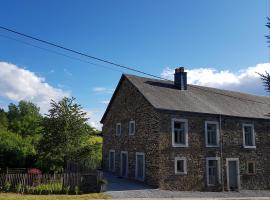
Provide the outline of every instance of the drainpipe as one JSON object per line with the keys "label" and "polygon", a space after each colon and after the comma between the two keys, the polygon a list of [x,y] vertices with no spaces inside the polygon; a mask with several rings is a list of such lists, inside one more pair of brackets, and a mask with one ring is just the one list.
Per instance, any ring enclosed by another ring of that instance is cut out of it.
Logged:
{"label": "drainpipe", "polygon": [[224,192],[224,178],[223,173],[224,175],[223,170],[223,142],[222,127],[222,118],[220,114],[219,116],[219,127],[220,143],[220,157],[221,173],[221,178],[222,192]]}

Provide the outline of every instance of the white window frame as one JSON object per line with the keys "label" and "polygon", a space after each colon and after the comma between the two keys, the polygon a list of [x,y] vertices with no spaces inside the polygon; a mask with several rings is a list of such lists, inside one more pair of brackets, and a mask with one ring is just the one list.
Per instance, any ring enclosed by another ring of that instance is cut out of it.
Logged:
{"label": "white window frame", "polygon": [[[219,147],[220,145],[220,139],[219,126],[219,122],[215,121],[205,121],[205,143],[206,147]],[[208,124],[212,124],[216,125],[216,135],[217,133],[216,140],[217,140],[216,143],[217,143],[216,145],[208,144],[208,131],[207,126]]]}
{"label": "white window frame", "polygon": [[[243,140],[243,147],[246,148],[256,148],[255,132],[254,128],[254,124],[249,124],[246,123],[242,124]],[[252,129],[252,141],[253,145],[252,146],[246,145],[245,140],[245,127],[251,127]]]}
{"label": "white window frame", "polygon": [[[175,164],[175,175],[186,175],[187,173],[187,161],[185,157],[175,157],[174,166]],[[184,166],[184,171],[182,172],[177,171],[177,161],[183,161],[183,166],[184,164],[183,168]]]}
{"label": "white window frame", "polygon": [[[141,152],[136,152],[136,156],[135,171],[135,179],[140,181],[144,181],[145,177],[145,153]],[[138,177],[136,176],[138,176],[137,161],[137,155],[142,155],[143,157],[143,170],[144,174],[143,172],[143,177],[142,178]]]}
{"label": "white window frame", "polygon": [[122,175],[122,169],[123,171],[122,166],[122,154],[126,154],[127,158],[126,169],[126,174],[122,177],[128,177],[128,172],[129,174],[128,170],[129,172],[128,167],[128,161],[129,163],[128,156],[128,151],[121,151],[120,154],[120,175]]}
{"label": "white window frame", "polygon": [[[252,175],[256,174],[256,162],[254,161],[247,161],[246,164],[246,173],[250,175]],[[249,173],[249,168],[248,170],[249,163],[253,163],[254,167],[254,172],[253,173]]]}
{"label": "white window frame", "polygon": [[[136,125],[135,120],[131,120],[130,122],[129,120],[129,135],[135,135],[136,127]],[[131,124],[134,124],[134,131],[132,134],[131,129]]]}
{"label": "white window frame", "polygon": [[[109,150],[109,171],[114,172],[115,170],[115,154],[115,150]],[[112,169],[111,166],[111,152],[113,152],[114,154],[113,153],[114,157],[114,159],[113,157],[114,163],[113,161],[114,165]]]}
{"label": "white window frame", "polygon": [[[116,136],[120,136],[122,132],[122,131],[121,128],[122,130],[121,124],[122,123],[116,123]],[[118,126],[120,126],[120,133],[118,135]]]}
{"label": "white window frame", "polygon": [[206,180],[207,186],[217,186],[214,184],[209,184],[209,169],[208,171],[209,165],[209,161],[212,160],[216,160],[217,162],[217,167],[218,181],[219,185],[221,182],[221,178],[220,171],[221,173],[220,166],[220,157],[207,157],[206,160]]}
{"label": "white window frame", "polygon": [[[175,147],[188,147],[188,120],[186,119],[173,118],[172,121],[171,125],[172,129],[172,146]],[[175,143],[174,125],[174,122],[184,122],[185,124],[185,144],[179,144]]]}

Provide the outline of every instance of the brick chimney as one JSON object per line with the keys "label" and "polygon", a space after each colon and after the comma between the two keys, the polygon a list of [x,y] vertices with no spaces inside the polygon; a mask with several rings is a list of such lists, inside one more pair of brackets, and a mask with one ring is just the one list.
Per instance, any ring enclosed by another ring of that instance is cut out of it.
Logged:
{"label": "brick chimney", "polygon": [[187,72],[184,71],[184,67],[180,67],[175,69],[174,80],[174,85],[181,90],[187,90]]}

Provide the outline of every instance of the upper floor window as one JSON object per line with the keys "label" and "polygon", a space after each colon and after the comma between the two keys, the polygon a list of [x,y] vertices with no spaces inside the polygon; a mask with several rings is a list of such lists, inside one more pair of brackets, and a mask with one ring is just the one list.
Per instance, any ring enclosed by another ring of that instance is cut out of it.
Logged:
{"label": "upper floor window", "polygon": [[175,173],[176,175],[181,174],[187,174],[187,165],[186,158],[182,157],[176,157],[175,160]]}
{"label": "upper floor window", "polygon": [[255,142],[255,138],[254,125],[252,124],[243,124],[243,144],[244,148],[254,148],[256,147]]}
{"label": "upper floor window", "polygon": [[117,123],[116,126],[116,135],[119,135],[117,136],[121,135],[121,123]]}
{"label": "upper floor window", "polygon": [[206,121],[205,124],[205,137],[206,147],[218,147],[219,145],[219,126],[218,122],[212,121]]}
{"label": "upper floor window", "polygon": [[188,120],[186,119],[172,119],[172,146],[175,147],[187,147],[188,145]]}
{"label": "upper floor window", "polygon": [[129,135],[134,135],[135,133],[135,121],[130,121],[129,124]]}

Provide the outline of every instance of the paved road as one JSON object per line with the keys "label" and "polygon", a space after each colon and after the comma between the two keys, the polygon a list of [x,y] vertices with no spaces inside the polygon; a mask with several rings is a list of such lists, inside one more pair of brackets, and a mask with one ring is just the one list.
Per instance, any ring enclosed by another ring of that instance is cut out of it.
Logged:
{"label": "paved road", "polygon": [[160,200],[163,198],[176,198],[192,200],[195,199],[227,199],[225,200],[232,199],[242,199],[240,200],[247,199],[270,199],[270,191],[253,191],[243,190],[240,192],[195,192],[171,191],[156,189],[154,189],[148,186],[132,181],[120,178],[109,174],[105,174],[106,177],[109,183],[108,185],[108,189],[106,193],[112,196],[112,198],[118,199],[133,198],[157,198]]}

